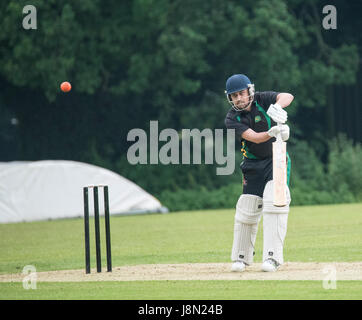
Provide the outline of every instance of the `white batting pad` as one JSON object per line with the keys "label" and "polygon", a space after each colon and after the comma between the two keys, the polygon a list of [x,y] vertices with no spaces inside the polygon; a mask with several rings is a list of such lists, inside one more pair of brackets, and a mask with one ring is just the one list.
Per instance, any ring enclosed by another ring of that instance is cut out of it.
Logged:
{"label": "white batting pad", "polygon": [[258,224],[251,225],[249,224],[244,224],[235,220],[234,229],[234,237],[232,250],[231,261],[241,261],[248,265],[253,264],[254,251],[254,247],[258,228]]}
{"label": "white batting pad", "polygon": [[270,180],[266,185],[264,189],[263,196],[263,212],[274,213],[289,213],[289,205],[291,201],[290,192],[288,186],[287,187],[286,193],[287,201],[287,205],[283,207],[278,207],[273,205],[273,200],[274,194],[273,189],[274,185],[272,180]]}
{"label": "white batting pad", "polygon": [[284,240],[286,235],[287,229],[287,224],[289,209],[289,205],[291,200],[290,196],[289,187],[287,190],[287,205],[283,207],[277,207],[273,205],[273,181],[269,181],[266,185],[263,195],[263,243],[263,261],[269,258],[273,258],[275,260],[280,264],[283,264],[284,261],[283,256],[283,252]]}
{"label": "white batting pad", "polygon": [[240,196],[236,206],[236,210],[235,219],[243,223],[248,224],[254,224],[258,222],[261,212],[263,208],[263,199],[258,196],[248,194],[244,194]]}
{"label": "white batting pad", "polygon": [[258,227],[258,223],[262,212],[262,198],[252,195],[241,195],[238,201],[236,208],[234,228],[234,235],[231,259],[233,261],[242,261],[248,265],[253,264],[254,248]]}
{"label": "white batting pad", "polygon": [[288,214],[282,214],[268,213],[264,212],[263,215],[263,252],[263,261],[269,258],[273,258],[275,260],[280,264],[284,263],[283,255],[283,251],[284,241],[286,235],[287,229],[287,224]]}

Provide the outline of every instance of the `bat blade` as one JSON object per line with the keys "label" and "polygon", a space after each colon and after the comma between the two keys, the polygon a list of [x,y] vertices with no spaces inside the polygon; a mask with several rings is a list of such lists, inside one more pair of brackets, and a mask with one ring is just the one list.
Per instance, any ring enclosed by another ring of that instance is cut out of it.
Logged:
{"label": "bat blade", "polygon": [[286,143],[280,140],[275,141],[277,142],[273,142],[273,176],[274,192],[273,205],[280,207],[285,206],[287,203],[286,191],[287,187],[287,178],[286,155]]}

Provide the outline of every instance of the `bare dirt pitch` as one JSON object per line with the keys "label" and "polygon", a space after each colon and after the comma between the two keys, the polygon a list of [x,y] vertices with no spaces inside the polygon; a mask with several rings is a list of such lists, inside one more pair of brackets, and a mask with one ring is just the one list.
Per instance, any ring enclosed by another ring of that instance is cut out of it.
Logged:
{"label": "bare dirt pitch", "polygon": [[[105,269],[102,273],[97,273],[93,268],[91,274],[85,274],[85,270],[68,270],[44,272],[37,272],[37,281],[52,282],[106,281],[135,281],[140,280],[144,281],[153,280],[323,280],[327,279],[346,280],[362,280],[362,262],[352,262],[346,263],[342,262],[316,263],[286,262],[277,272],[271,273],[261,272],[261,263],[256,263],[249,267],[243,273],[235,273],[230,271],[231,263],[204,263],[170,264],[154,264],[114,267],[112,273],[107,273]],[[20,274],[6,274],[0,275],[0,282],[15,282],[22,281],[25,275]]]}

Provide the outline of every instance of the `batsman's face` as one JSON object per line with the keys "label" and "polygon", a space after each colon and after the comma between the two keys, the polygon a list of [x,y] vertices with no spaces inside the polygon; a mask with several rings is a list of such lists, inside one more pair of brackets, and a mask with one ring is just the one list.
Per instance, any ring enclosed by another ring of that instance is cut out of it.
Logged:
{"label": "batsman's face", "polygon": [[231,94],[231,98],[233,103],[236,107],[241,109],[248,105],[250,101],[250,97],[248,89],[244,89],[246,90],[239,91]]}

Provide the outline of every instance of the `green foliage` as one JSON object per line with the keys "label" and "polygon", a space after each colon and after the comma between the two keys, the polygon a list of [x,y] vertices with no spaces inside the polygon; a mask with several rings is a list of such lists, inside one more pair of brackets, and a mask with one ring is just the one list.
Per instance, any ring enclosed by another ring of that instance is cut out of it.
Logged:
{"label": "green foliage", "polygon": [[[114,170],[128,179],[136,183],[150,193],[158,197],[173,198],[172,194],[179,192],[186,197],[198,197],[198,191],[206,196],[210,190],[218,189],[223,187],[228,188],[230,183],[240,182],[241,178],[238,167],[238,161],[236,164],[235,174],[229,175],[216,175],[216,169],[222,165],[207,165],[203,164],[199,165],[193,164],[187,165],[183,164],[175,165],[164,165],[160,164],[156,165],[130,165],[126,157],[122,157],[116,164]],[[240,156],[236,155],[236,162]],[[213,201],[223,201],[215,199]],[[187,202],[192,204],[192,200]],[[186,208],[195,208],[191,206]],[[206,206],[211,208],[214,206]]]}
{"label": "green foliage", "polygon": [[96,88],[100,88],[101,80],[101,71],[102,65],[98,50],[98,37],[91,31],[96,30],[93,22],[98,15],[99,2],[89,1],[74,2],[70,1],[60,3],[54,0],[46,1],[37,0],[32,3],[37,9],[38,25],[36,30],[21,30],[22,8],[28,3],[24,1],[10,2],[4,12],[2,27],[3,32],[0,41],[3,47],[0,60],[1,64],[0,72],[9,82],[19,87],[25,87],[33,89],[41,89],[49,101],[55,101],[59,86],[62,81],[68,80],[75,84],[76,90],[84,93],[93,94]]}
{"label": "green foliage", "polygon": [[292,167],[291,189],[292,203],[296,205],[343,203],[362,201],[362,196],[361,192],[362,188],[362,180],[361,169],[362,158],[361,145],[358,143],[355,144],[343,135],[339,135],[330,142],[329,147],[328,161],[326,165],[322,164],[311,147],[305,142],[298,142],[291,151]]}
{"label": "green foliage", "polygon": [[[283,1],[275,0],[260,0],[252,7],[252,11],[248,22],[242,30],[242,34],[245,38],[246,46],[254,49],[247,52],[250,56],[247,62],[254,61],[258,61],[263,64],[261,69],[259,64],[252,63],[249,71],[257,81],[257,87],[270,90],[266,88],[283,88],[283,90],[292,90],[301,80],[301,73],[298,64],[298,56],[292,52],[300,46],[298,39],[298,33],[293,16],[288,11],[287,5]],[[287,68],[282,68],[275,73],[275,65],[287,65]]]}
{"label": "green foliage", "polygon": [[216,189],[210,190],[204,187],[199,187],[193,190],[189,189],[172,192],[167,190],[162,192],[159,197],[159,198],[163,205],[169,208],[173,211],[178,211],[191,210],[211,209],[230,208],[235,207],[236,203],[242,192],[242,187],[241,183],[233,183]]}
{"label": "green foliage", "polygon": [[295,182],[297,188],[300,181],[309,181],[307,188],[315,190],[323,188],[325,183],[324,178],[325,178],[325,174],[323,165],[316,155],[314,150],[311,145],[312,144],[305,141],[298,141],[293,145],[288,145],[288,152],[291,158],[291,166],[292,170],[291,177],[291,188],[293,188]]}
{"label": "green foliage", "polygon": [[[319,41],[320,50],[314,50],[316,54],[299,54],[314,48],[314,39],[320,26],[303,17],[298,20],[292,10],[299,10],[298,4],[289,7],[284,0],[259,0],[248,3],[193,0],[164,1],[149,1],[131,0],[119,2],[109,1],[105,7],[102,2],[91,0],[75,1],[36,0],[33,4],[38,10],[38,30],[26,31],[21,28],[22,11],[25,1],[10,2],[4,5],[0,14],[1,36],[0,74],[12,85],[43,91],[49,102],[59,98],[59,82],[66,80],[72,81],[76,92],[92,95],[99,91],[123,96],[142,95],[144,99],[128,102],[159,109],[157,116],[168,121],[168,125],[187,125],[174,120],[179,110],[192,109],[196,103],[190,103],[190,98],[198,104],[203,98],[205,89],[216,93],[221,97],[226,77],[235,72],[249,73],[259,90],[278,90],[299,91],[298,97],[307,106],[314,107],[319,105],[328,83],[352,83],[358,66],[358,49],[356,45],[344,44],[333,47]],[[284,67],[275,72],[277,65]]]}
{"label": "green foliage", "polygon": [[[350,146],[341,153],[331,149],[327,167],[322,164],[316,153],[302,141],[311,132],[321,140],[313,146],[315,150],[325,141],[325,119],[298,117],[307,110],[319,111],[326,106],[328,85],[355,84],[362,41],[357,32],[349,32],[348,41],[338,32],[323,32],[320,19],[320,1],[250,0],[245,1],[191,0],[143,0],[107,1],[106,5],[98,0],[65,1],[47,0],[32,1],[38,12],[38,30],[26,30],[22,29],[22,8],[28,3],[24,0],[4,2],[0,4],[0,82],[3,89],[0,95],[0,109],[3,115],[0,136],[1,160],[69,159],[94,163],[119,172],[169,203],[177,203],[171,193],[179,190],[186,202],[192,209],[194,192],[187,190],[200,190],[200,201],[207,207],[230,206],[229,188],[240,181],[240,174],[237,170],[232,177],[215,176],[215,166],[131,166],[126,162],[127,134],[132,127],[146,129],[150,120],[159,120],[161,128],[173,128],[178,131],[183,128],[224,128],[224,118],[229,106],[223,92],[226,78],[235,73],[249,74],[258,91],[270,90],[291,92],[295,97],[292,107],[288,108],[293,130],[299,140],[291,153],[293,164],[291,183],[294,204],[328,203],[361,199],[360,146]],[[60,82],[69,80],[73,87],[71,93],[63,94],[59,89]],[[358,19],[351,19],[344,22],[347,29],[353,31]],[[342,8],[349,9],[351,4],[341,4]],[[9,126],[13,118],[17,125]],[[314,130],[305,130],[307,125]],[[212,199],[207,195],[215,193]]]}
{"label": "green foliage", "polygon": [[344,135],[339,135],[329,143],[330,150],[327,168],[329,184],[331,189],[336,192],[339,192],[352,193],[357,200],[362,200],[362,172],[361,168],[362,160],[362,147],[360,143],[354,143]]}

